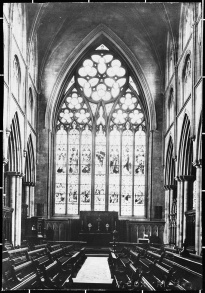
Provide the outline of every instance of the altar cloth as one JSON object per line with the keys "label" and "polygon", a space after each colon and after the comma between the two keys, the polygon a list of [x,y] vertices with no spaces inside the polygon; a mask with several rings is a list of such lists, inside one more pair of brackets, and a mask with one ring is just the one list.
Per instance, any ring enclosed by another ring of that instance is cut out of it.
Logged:
{"label": "altar cloth", "polygon": [[76,277],[77,278],[73,278],[73,282],[76,283],[101,283],[112,284],[113,280],[111,277],[110,271],[108,263],[108,257],[95,257],[91,256],[93,257],[87,257],[82,267],[79,271]]}

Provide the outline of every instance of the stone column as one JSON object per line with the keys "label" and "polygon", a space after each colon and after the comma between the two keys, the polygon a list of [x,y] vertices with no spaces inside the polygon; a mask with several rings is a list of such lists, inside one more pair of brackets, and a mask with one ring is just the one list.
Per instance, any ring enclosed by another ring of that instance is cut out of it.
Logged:
{"label": "stone column", "polygon": [[167,244],[169,243],[169,199],[170,191],[168,185],[166,185],[164,186],[165,190],[165,219],[164,236],[164,243]]}
{"label": "stone column", "polygon": [[15,246],[20,245],[21,245],[21,227],[22,209],[22,174],[20,173],[18,173],[16,179],[16,203],[15,220],[16,224],[15,231]]}
{"label": "stone column", "polygon": [[[174,185],[170,185],[169,200],[169,215],[172,214],[172,208],[174,196],[174,189],[177,187]],[[169,217],[169,223],[168,238],[168,242],[166,243],[170,243],[170,236],[171,232],[170,227],[170,215]]]}
{"label": "stone column", "polygon": [[30,206],[29,210],[30,214],[30,217],[34,217],[35,216],[34,207],[34,194],[35,184],[33,183],[31,183],[29,187],[30,191]]}
{"label": "stone column", "polygon": [[177,230],[176,234],[177,232],[176,239],[176,245],[179,246],[180,244],[180,212],[181,198],[182,194],[181,193],[181,184],[182,182],[180,181],[178,175],[175,179],[177,180]]}
{"label": "stone column", "polygon": [[184,205],[183,222],[183,241],[185,240],[186,236],[186,227],[187,229],[186,220],[186,216],[185,212],[186,213],[188,209],[188,199],[190,187],[190,182],[194,179],[193,176],[183,176],[184,184]]}
{"label": "stone column", "polygon": [[202,194],[201,190],[202,178],[202,170],[201,165],[199,162],[196,166],[195,164],[196,170],[196,206],[195,225],[195,246],[196,254],[200,255],[201,254],[202,238],[202,198],[201,194]]}
{"label": "stone column", "polygon": [[180,201],[178,214],[179,216],[179,233],[178,246],[181,247],[182,247],[183,239],[183,230],[184,214],[184,187],[183,176],[180,176],[180,182],[181,180],[180,187]]}
{"label": "stone column", "polygon": [[30,183],[28,182],[23,182],[24,190],[25,197],[24,201],[24,205],[25,204],[28,206],[27,211],[27,217],[31,216],[30,215],[30,186],[29,188]]}
{"label": "stone column", "polygon": [[16,227],[15,223],[16,205],[16,172],[7,172],[7,176],[8,174],[10,177],[10,206],[13,210],[12,216],[11,239],[13,245],[15,246],[15,231]]}

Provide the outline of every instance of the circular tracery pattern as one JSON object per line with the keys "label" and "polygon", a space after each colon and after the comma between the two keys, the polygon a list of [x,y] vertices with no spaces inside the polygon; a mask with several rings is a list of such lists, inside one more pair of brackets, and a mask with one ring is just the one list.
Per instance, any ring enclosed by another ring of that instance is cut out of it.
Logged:
{"label": "circular tracery pattern", "polygon": [[134,96],[132,92],[128,91],[127,90],[126,94],[121,97],[119,103],[116,107],[116,109],[112,115],[112,119],[114,123],[119,124],[123,124],[128,121],[129,121],[133,124],[140,124],[143,122],[144,118],[144,117],[140,104],[138,103],[138,99]]}
{"label": "circular tracery pattern", "polygon": [[74,89],[65,100],[65,101],[59,114],[59,118],[60,122],[64,124],[68,124],[72,122],[74,120],[79,123],[81,124],[88,123],[90,119],[90,113],[88,112],[86,104],[84,102],[82,97],[77,93],[76,89]]}
{"label": "circular tracery pattern", "polygon": [[119,60],[115,59],[113,55],[106,52],[100,53],[91,55],[91,59],[86,59],[78,71],[77,81],[86,97],[91,99],[97,102],[101,100],[105,101],[109,101],[116,98],[119,94],[125,84],[127,80],[126,75],[126,71]]}

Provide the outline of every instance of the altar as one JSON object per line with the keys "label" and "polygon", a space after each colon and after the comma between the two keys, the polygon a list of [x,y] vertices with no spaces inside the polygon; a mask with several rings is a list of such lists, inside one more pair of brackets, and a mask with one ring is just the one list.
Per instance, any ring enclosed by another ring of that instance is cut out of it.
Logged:
{"label": "altar", "polygon": [[90,245],[97,245],[108,246],[110,241],[111,243],[112,241],[112,233],[106,233],[94,232],[90,232],[84,233],[80,232],[79,235],[79,241],[85,241]]}
{"label": "altar", "polygon": [[109,242],[113,241],[112,236],[112,231],[117,230],[118,222],[118,213],[116,212],[100,211],[81,211],[80,214],[81,227],[81,231],[79,233],[79,240],[81,241],[85,241],[90,245],[109,245]]}

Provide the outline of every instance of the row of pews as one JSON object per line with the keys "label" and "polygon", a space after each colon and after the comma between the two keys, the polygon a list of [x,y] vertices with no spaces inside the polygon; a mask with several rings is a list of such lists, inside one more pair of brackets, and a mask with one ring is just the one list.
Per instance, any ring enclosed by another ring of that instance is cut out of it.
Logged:
{"label": "row of pews", "polygon": [[118,252],[110,252],[108,260],[111,272],[111,275],[114,280],[116,288],[123,290],[135,290],[158,291],[180,290],[184,291],[189,290],[201,290],[203,278],[202,275],[202,260],[198,259],[197,261],[189,258],[185,258],[171,251],[150,246],[144,247],[135,245],[130,248],[125,246]]}
{"label": "row of pews", "polygon": [[72,278],[77,272],[82,265],[85,259],[84,248],[76,252],[74,245],[58,244],[49,244],[35,245],[32,250],[28,247],[26,247],[4,251],[2,261],[2,289],[5,290],[39,289],[54,289],[68,287],[71,282],[72,284]]}

